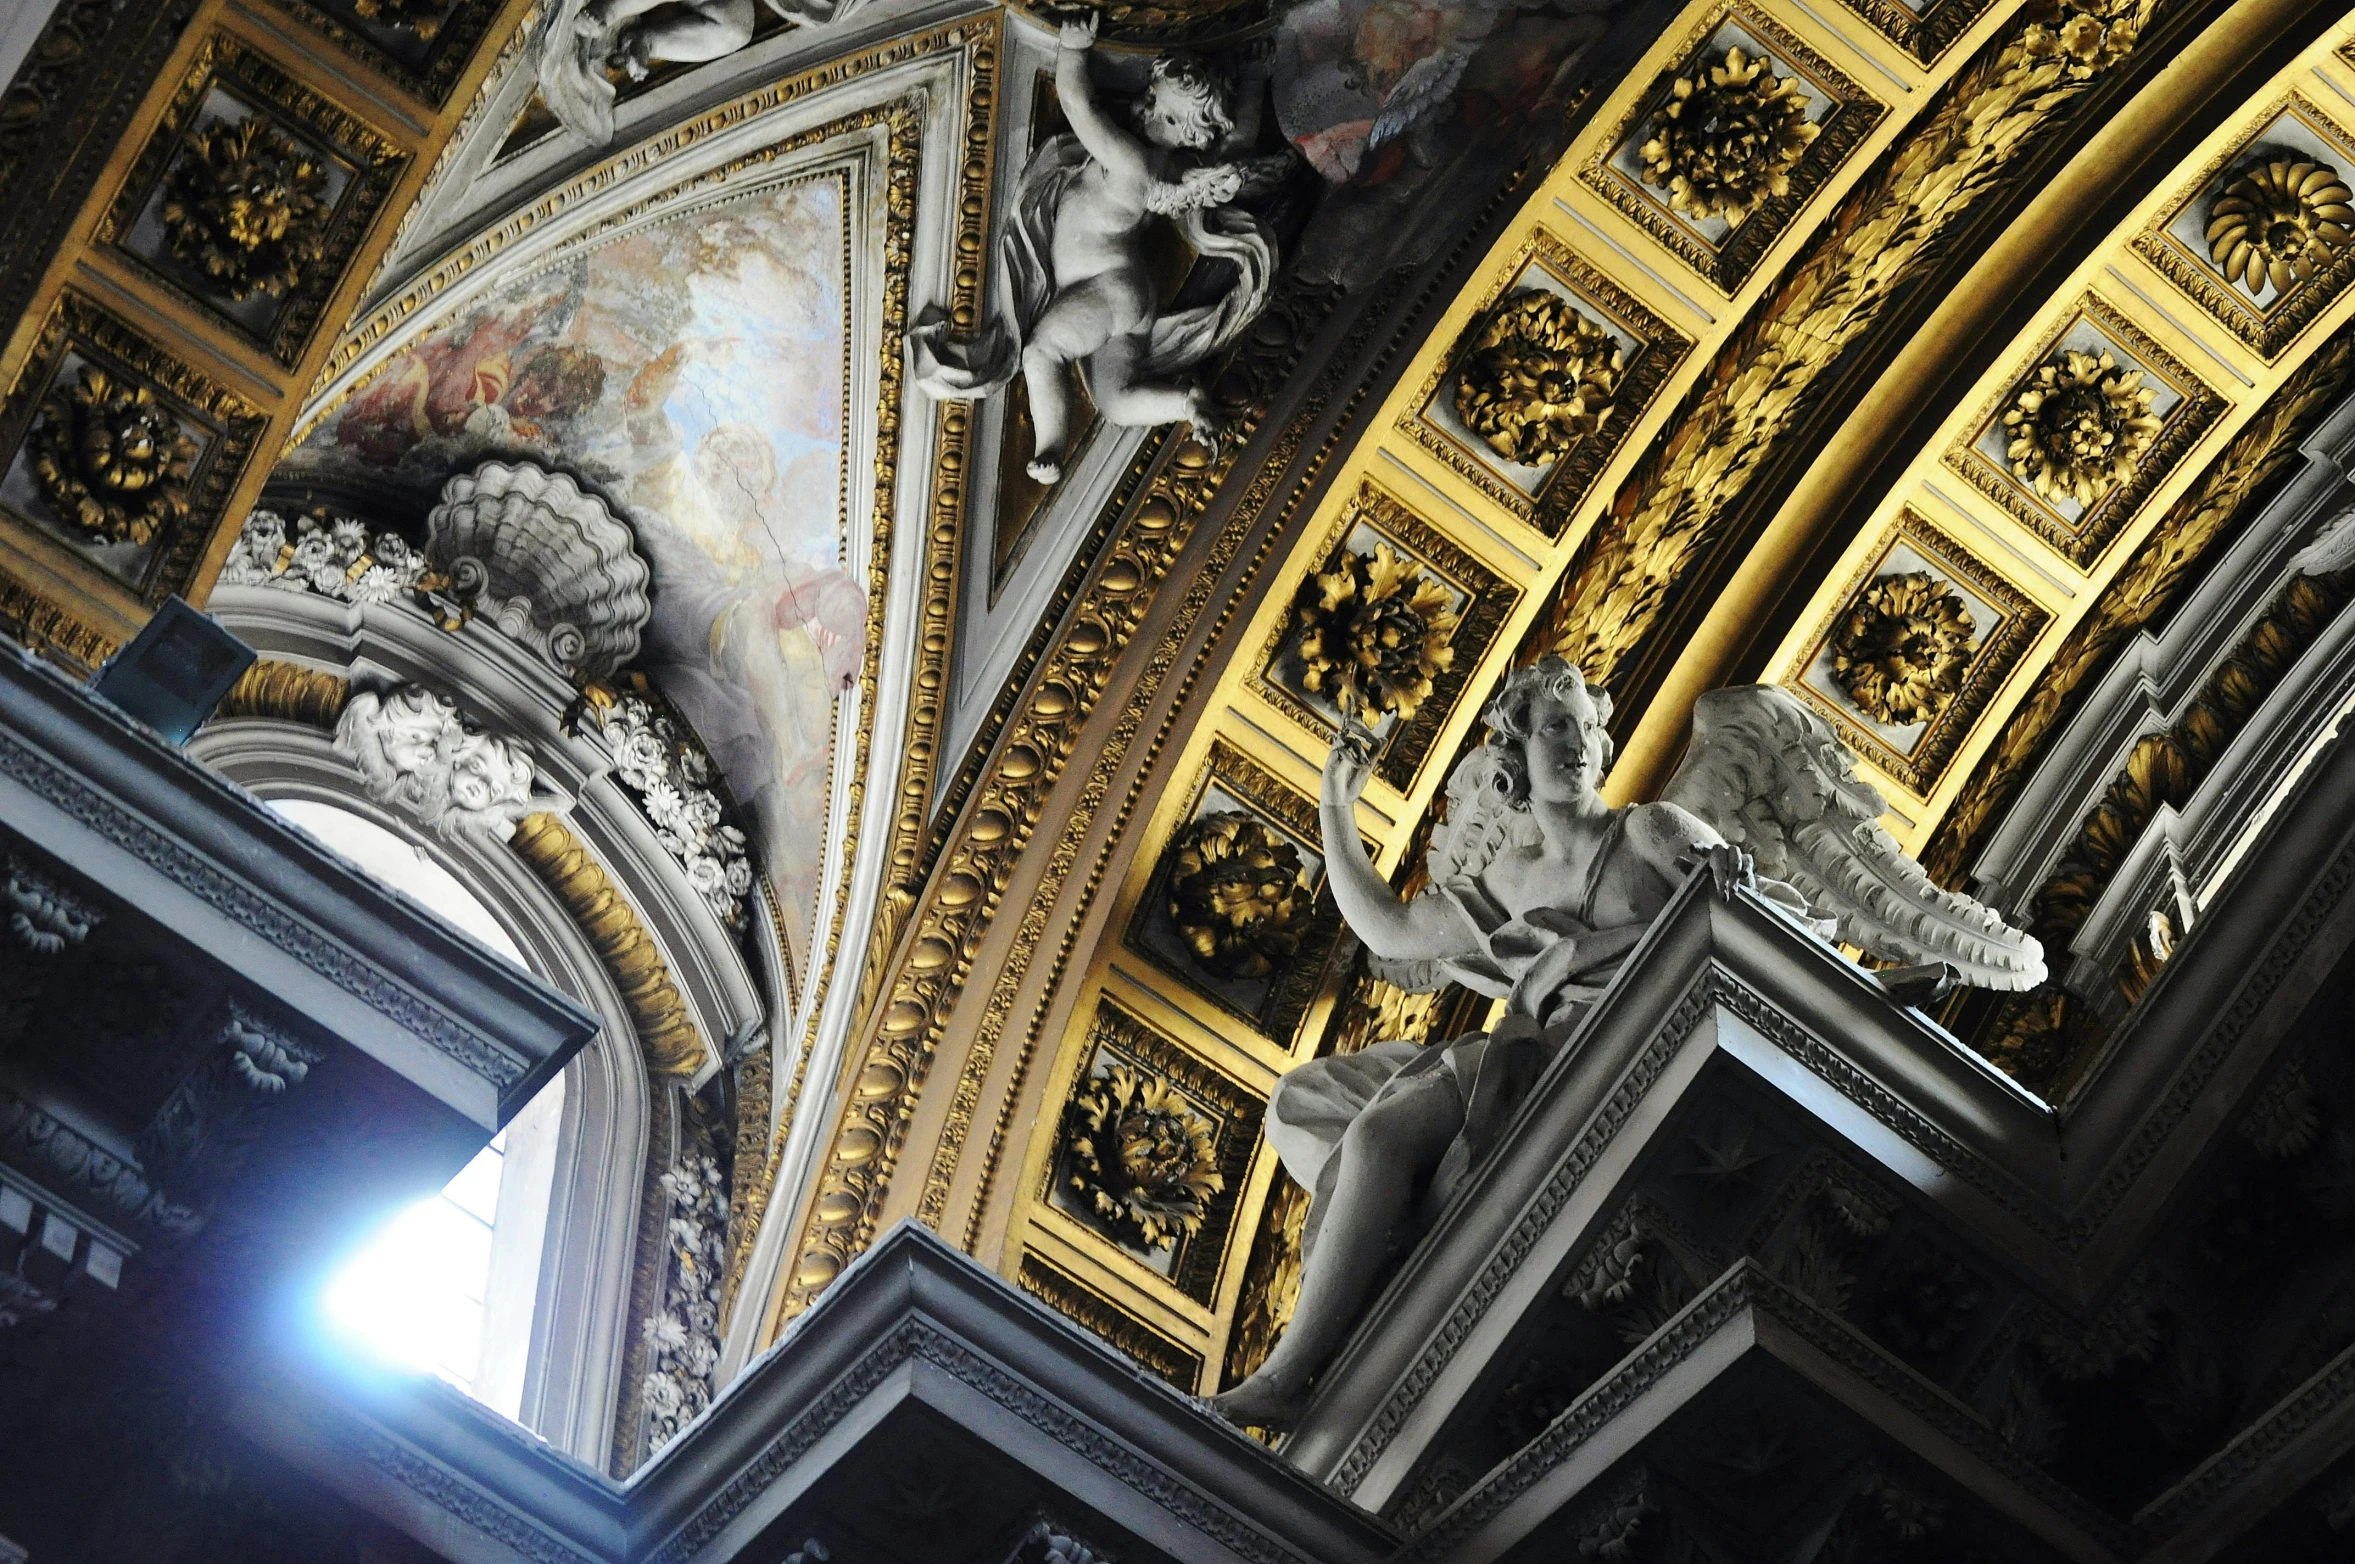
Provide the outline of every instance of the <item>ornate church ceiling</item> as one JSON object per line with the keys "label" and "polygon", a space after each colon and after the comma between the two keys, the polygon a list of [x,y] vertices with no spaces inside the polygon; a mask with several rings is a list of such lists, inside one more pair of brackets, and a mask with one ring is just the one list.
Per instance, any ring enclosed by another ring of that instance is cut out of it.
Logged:
{"label": "ornate church ceiling", "polygon": [[[1891,805],[1888,829],[1947,883],[1970,883],[2015,808],[2083,820],[2129,757],[2090,741],[2050,761],[2097,678],[2207,577],[2348,391],[2355,50],[2346,22],[2297,0],[2088,0],[1480,6],[1389,1],[1109,8],[1092,78],[1109,100],[1145,92],[1152,55],[1182,41],[1244,84],[1268,187],[1238,200],[1280,256],[1264,310],[1201,373],[1224,438],[1083,418],[1057,481],[1037,480],[1027,393],[936,400],[912,382],[911,327],[972,339],[998,313],[1025,170],[1072,120],[1055,87],[1057,13],[889,2],[755,28],[741,50],[622,84],[608,145],[559,124],[537,66],[551,8],[448,0],[430,33],[332,0],[187,0],[149,15],[66,0],[0,110],[0,193],[47,218],[1,238],[1,603],[24,638],[95,663],[171,591],[201,600],[254,503],[327,506],[412,533],[447,481],[486,458],[528,457],[575,475],[627,518],[655,581],[641,673],[717,758],[778,911],[774,1111],[739,1179],[731,1353],[768,1341],[891,1222],[913,1216],[1190,1389],[1247,1370],[1287,1311],[1303,1203],[1258,1139],[1266,1092],[1299,1059],[1477,1023],[1461,996],[1411,997],[1372,979],[1333,914],[1315,831],[1316,773],[1348,702],[1375,723],[1381,750],[1358,826],[1382,867],[1406,883],[1487,695],[1509,666],[1559,651],[1612,689],[1618,799],[1652,795],[1681,754],[1695,698],[1730,681],[1780,682],[1834,724]],[[318,239],[275,289],[209,269],[172,215],[190,160],[252,123],[310,159]],[[167,505],[78,506],[60,429],[130,429],[135,402],[165,450]],[[2060,980],[2010,1009],[1945,1012],[1956,1035],[2003,1061],[2061,1000]],[[1151,238],[1157,309],[1215,300],[1234,267]],[[1997,876],[2016,916],[2064,869],[2058,847]],[[1108,1124],[1152,1138],[1158,1159],[1109,1150]]]}

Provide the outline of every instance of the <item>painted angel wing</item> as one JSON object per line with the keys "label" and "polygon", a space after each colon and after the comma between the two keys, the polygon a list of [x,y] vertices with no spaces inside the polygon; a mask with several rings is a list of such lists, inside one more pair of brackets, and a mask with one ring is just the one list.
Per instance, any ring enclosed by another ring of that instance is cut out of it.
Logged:
{"label": "painted angel wing", "polygon": [[1418,60],[1401,76],[1386,95],[1367,139],[1368,152],[1411,129],[1413,125],[1435,111],[1452,95],[1468,64],[1469,52],[1446,49]]}
{"label": "painted angel wing", "polygon": [[[1503,778],[1494,753],[1483,745],[1460,762],[1447,781],[1447,817],[1433,828],[1425,854],[1426,895],[1473,884],[1506,847],[1527,845],[1537,839],[1533,818],[1507,804]],[[1411,993],[1433,993],[1452,979],[1445,962],[1435,960],[1392,960],[1368,954],[1373,975]]]}
{"label": "painted angel wing", "polygon": [[1662,797],[1709,821],[1732,843],[1751,851],[1760,874],[1793,885],[1817,913],[1836,919],[1840,937],[1877,957],[1909,963],[1947,962],[1975,987],[2025,991],[2047,975],[2039,943],[1979,902],[1936,885],[1878,822],[1886,806],[1878,793],[1856,776],[1848,753],[1827,723],[1792,694],[1775,686],[1746,686],[1713,691],[1696,702],[1692,743]]}

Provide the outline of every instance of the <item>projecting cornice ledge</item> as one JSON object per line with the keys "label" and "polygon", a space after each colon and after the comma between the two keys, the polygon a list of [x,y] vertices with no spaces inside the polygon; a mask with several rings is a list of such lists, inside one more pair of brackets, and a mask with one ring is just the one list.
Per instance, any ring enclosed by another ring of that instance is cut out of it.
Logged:
{"label": "projecting cornice ledge", "polygon": [[1145,1545],[1176,1559],[1274,1564],[1370,1564],[1395,1552],[1398,1536],[1293,1471],[1271,1453],[911,1223],[879,1241],[704,1415],[627,1483],[617,1483],[563,1456],[434,1380],[373,1377],[327,1363],[291,1364],[240,1408],[247,1433],[459,1564],[716,1564],[741,1557],[778,1558],[814,1537],[846,1559],[845,1536],[884,1536],[913,1558],[940,1526],[1009,1528],[1008,1547],[1035,1520],[1068,1529],[1111,1557],[1141,1556]]}

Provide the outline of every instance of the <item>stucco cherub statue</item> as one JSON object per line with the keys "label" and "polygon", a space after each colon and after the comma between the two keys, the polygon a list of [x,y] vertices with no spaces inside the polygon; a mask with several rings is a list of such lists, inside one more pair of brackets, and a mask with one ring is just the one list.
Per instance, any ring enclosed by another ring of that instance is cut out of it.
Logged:
{"label": "stucco cherub statue", "polygon": [[[1069,366],[1083,366],[1097,410],[1110,424],[1149,428],[1184,420],[1211,445],[1221,433],[1209,399],[1189,371],[1231,343],[1266,308],[1276,269],[1276,242],[1263,224],[1231,202],[1280,173],[1286,156],[1190,166],[1195,155],[1240,152],[1255,130],[1256,112],[1239,123],[1223,80],[1197,57],[1169,52],[1153,59],[1147,89],[1123,121],[1101,106],[1088,69],[1097,26],[1093,17],[1062,24],[1056,76],[1057,97],[1073,129],[1040,145],[1025,168],[999,248],[999,308],[971,341],[953,342],[936,313],[909,330],[916,382],[936,398],[974,400],[1023,375],[1035,433],[1030,475],[1044,484],[1059,481],[1073,431]],[[1174,218],[1197,256],[1233,262],[1237,279],[1218,300],[1162,315],[1144,260],[1141,236],[1154,213]]]}
{"label": "stucco cherub statue", "polygon": [[[562,125],[599,147],[612,141],[617,93],[607,68],[609,64],[636,82],[645,80],[656,63],[700,64],[743,50],[753,37],[756,0],[560,0],[538,42],[538,71],[542,99]],[[841,19],[864,0],[761,0],[776,14],[799,24],[814,25]]]}
{"label": "stucco cherub statue", "polygon": [[1723,894],[1747,885],[1814,928],[1887,960],[1944,966],[1958,979],[1994,989],[2029,989],[2045,976],[2040,945],[1977,902],[1934,885],[1878,823],[1884,807],[1826,724],[1789,693],[1769,685],[1719,690],[1697,702],[1691,748],[1659,803],[1612,808],[1598,791],[1610,759],[1609,698],[1558,656],[1513,672],[1484,715],[1490,737],[1449,777],[1447,821],[1431,833],[1427,893],[1402,902],[1359,849],[1353,806],[1371,767],[1372,747],[1361,727],[1344,730],[1324,767],[1320,821],[1334,898],[1384,979],[1425,993],[1452,979],[1507,1004],[1494,1030],[1427,1046],[1391,1041],[1300,1066],[1279,1080],[1266,1112],[1267,1135],[1289,1174],[1311,1193],[1300,1291],[1291,1323],[1259,1370],[1212,1402],[1220,1413],[1245,1426],[1287,1427],[1304,1403],[1310,1378],[1342,1344],[1394,1244],[1428,1224],[1460,1188],[1689,872],[1707,872]]}

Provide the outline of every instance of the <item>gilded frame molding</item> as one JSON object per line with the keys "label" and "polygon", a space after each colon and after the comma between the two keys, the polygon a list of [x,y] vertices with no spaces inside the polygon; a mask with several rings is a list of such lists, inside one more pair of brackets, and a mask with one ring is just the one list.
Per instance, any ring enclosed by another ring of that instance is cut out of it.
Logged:
{"label": "gilded frame molding", "polygon": [[301,22],[359,63],[437,111],[447,107],[452,92],[501,9],[500,0],[454,0],[419,59],[405,62],[358,17],[340,17],[326,6],[306,0],[268,0],[272,8]]}
{"label": "gilded frame molding", "polygon": [[[1710,13],[1689,37],[1675,64],[1664,70],[1579,169],[1579,180],[1726,297],[1736,294],[1798,214],[1888,114],[1888,107],[1802,39],[1764,14],[1731,0]],[[1728,23],[1750,32],[1833,102],[1814,139],[1790,173],[1786,192],[1761,201],[1715,246],[1694,234],[1649,192],[1630,183],[1611,163],[1628,143],[1638,137],[1673,91],[1675,78],[1692,70],[1718,33]]]}
{"label": "gilded frame molding", "polygon": [[[298,367],[318,328],[326,304],[340,286],[359,247],[379,217],[411,158],[390,136],[298,80],[238,34],[217,30],[202,46],[91,237],[172,298],[186,304],[226,334],[267,354],[282,370]],[[352,180],[331,213],[325,252],[298,285],[287,293],[267,331],[257,332],[222,309],[217,296],[129,246],[128,237],[180,149],[199,108],[216,87],[258,116],[319,144],[352,167]]]}
{"label": "gilded frame molding", "polygon": [[[1456,654],[1451,666],[1435,677],[1431,696],[1419,704],[1413,718],[1396,726],[1386,737],[1376,762],[1382,781],[1404,794],[1411,790],[1476,670],[1492,649],[1522,592],[1492,571],[1372,478],[1366,478],[1328,530],[1311,568],[1319,571],[1337,558],[1351,532],[1361,524],[1387,537],[1465,595],[1466,604],[1451,644]],[[1328,747],[1338,730],[1335,725],[1272,675],[1272,669],[1295,634],[1288,608],[1253,660],[1247,682],[1251,691]]]}
{"label": "gilded frame molding", "polygon": [[[1920,797],[1928,797],[1982,714],[2049,620],[2050,613],[1909,503],[1903,506],[1865,562],[1852,571],[1830,612],[1822,617],[1801,658],[1781,682],[1832,724],[1844,743]],[[1979,643],[1959,690],[1931,720],[1910,755],[1897,751],[1849,710],[1814,687],[1806,675],[1832,634],[1833,626],[1884,567],[1893,548],[1906,544],[1943,572],[2002,611],[2003,622]]]}
{"label": "gilded frame molding", "polygon": [[[1258,1151],[1265,1100],[1109,995],[1099,991],[1094,1016],[1050,1123],[1051,1144],[1033,1197],[1041,1210],[1056,1212],[1074,1229],[1121,1256],[1122,1268],[1150,1289],[1166,1289],[1198,1306],[1213,1306],[1235,1246],[1237,1216],[1253,1158]],[[1169,1273],[1155,1269],[1093,1221],[1055,1203],[1054,1194],[1064,1166],[1062,1119],[1107,1053],[1164,1078],[1217,1120],[1214,1153],[1223,1188],[1208,1202],[1200,1232],[1177,1239]]]}
{"label": "gilded frame molding", "polygon": [[208,428],[213,442],[200,458],[188,488],[188,515],[158,540],[138,582],[129,582],[28,518],[22,536],[38,536],[47,550],[118,590],[128,590],[151,608],[191,587],[232,493],[258,452],[268,420],[263,411],[215,379],[155,345],[145,335],[97,302],[70,288],[58,298],[0,407],[0,473],[15,461],[69,350],[161,391]]}
{"label": "gilded frame molding", "polygon": [[[2095,292],[2089,289],[2072,310],[2047,327],[2001,390],[1980,405],[1960,442],[1945,451],[1942,462],[2083,573],[2091,568],[2225,410],[2225,400],[2184,363]],[[2050,357],[2062,339],[2083,320],[2131,351],[2141,368],[2178,393],[2181,401],[2167,414],[2161,432],[2130,478],[2088,509],[2073,528],[2062,513],[2033,496],[2009,471],[1996,465],[1977,446],[2022,386]]]}
{"label": "gilded frame molding", "polygon": [[1842,0],[1844,7],[1871,25],[1876,32],[1924,66],[1932,64],[1984,14],[1992,0],[1935,0],[1926,13],[1918,13],[1898,0]]}
{"label": "gilded frame molding", "polygon": [[1058,1314],[1094,1334],[1150,1372],[1188,1395],[1200,1384],[1204,1357],[1141,1322],[1132,1314],[1030,1249],[1022,1252],[1015,1279],[1018,1287]]}
{"label": "gilded frame molding", "polygon": [[[1125,921],[1121,943],[1229,1015],[1245,1022],[1278,1047],[1289,1047],[1319,992],[1343,925],[1325,879],[1320,878],[1298,956],[1285,972],[1268,982],[1265,996],[1256,1010],[1246,1010],[1187,965],[1172,959],[1147,941],[1148,923],[1165,892],[1170,871],[1169,849],[1178,829],[1200,817],[1205,797],[1214,785],[1241,801],[1252,814],[1323,859],[1316,804],[1222,737],[1216,738],[1188,788],[1186,812],[1159,847],[1141,897]],[[1370,857],[1375,844],[1360,838]]]}
{"label": "gilded frame molding", "polygon": [[[2249,130],[2222,153],[2208,160],[2131,242],[2131,250],[2243,344],[2269,362],[2278,358],[2355,280],[2355,244],[2345,245],[2317,276],[2286,292],[2269,311],[2257,308],[2166,231],[2188,209],[2207,198],[2221,179],[2259,144],[2266,131],[2288,114],[2321,140],[2343,152],[2342,177],[2355,179],[2355,140],[2313,100],[2294,89],[2264,106]],[[2355,44],[2337,51],[2355,69]]]}
{"label": "gilded frame molding", "polygon": [[[1477,310],[1457,340],[1429,371],[1397,426],[1485,496],[1554,540],[1559,538],[1578,507],[1662,389],[1692,352],[1694,341],[1586,261],[1558,236],[1540,226],[1481,294]],[[1520,284],[1534,266],[1580,301],[1633,336],[1639,343],[1603,431],[1579,444],[1549,470],[1534,494],[1519,488],[1477,445],[1464,444],[1425,416],[1425,411],[1453,382],[1466,347],[1499,303]]]}

